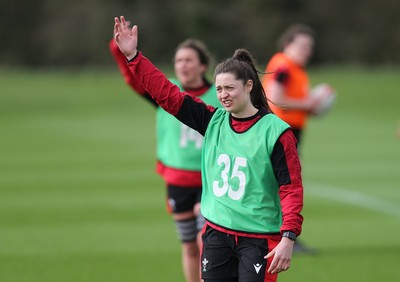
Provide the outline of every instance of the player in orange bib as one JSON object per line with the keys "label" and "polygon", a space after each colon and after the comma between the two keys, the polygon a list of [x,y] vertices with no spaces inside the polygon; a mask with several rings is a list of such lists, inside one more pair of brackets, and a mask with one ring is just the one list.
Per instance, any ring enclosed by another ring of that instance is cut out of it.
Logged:
{"label": "player in orange bib", "polygon": [[305,67],[309,60],[312,54],[314,42],[314,34],[312,29],[303,25],[293,25],[287,29],[285,33],[281,36],[280,45],[281,51],[275,54],[268,63],[265,72],[269,74],[264,75],[263,82],[263,86],[269,101],[269,105],[273,112],[290,125],[293,129],[299,144],[303,130],[307,124],[308,116],[313,113],[318,103],[317,99],[310,95],[310,90],[309,79]]}
{"label": "player in orange bib", "polygon": [[[301,140],[302,134],[307,124],[308,117],[315,113],[319,100],[310,93],[309,79],[305,67],[312,55],[314,42],[314,32],[310,27],[303,25],[292,25],[283,34],[279,43],[280,47],[280,51],[273,56],[267,65],[262,83],[265,90],[269,106],[273,112],[291,126],[296,137],[298,146]],[[294,252],[301,253],[308,253],[316,251],[296,241]]]}

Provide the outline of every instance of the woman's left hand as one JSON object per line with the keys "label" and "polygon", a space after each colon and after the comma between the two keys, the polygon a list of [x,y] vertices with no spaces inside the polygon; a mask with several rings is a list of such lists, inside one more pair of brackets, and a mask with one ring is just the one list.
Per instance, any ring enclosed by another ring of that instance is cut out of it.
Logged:
{"label": "woman's left hand", "polygon": [[267,271],[269,273],[273,273],[273,274],[285,271],[290,267],[293,250],[294,244],[295,242],[289,238],[283,237],[278,245],[269,253],[263,258],[267,259],[273,257],[273,259],[270,266]]}

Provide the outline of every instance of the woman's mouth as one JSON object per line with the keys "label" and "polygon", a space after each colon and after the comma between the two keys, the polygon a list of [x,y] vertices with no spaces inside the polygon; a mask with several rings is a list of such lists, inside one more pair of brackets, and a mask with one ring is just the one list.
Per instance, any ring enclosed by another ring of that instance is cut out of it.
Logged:
{"label": "woman's mouth", "polygon": [[228,107],[232,105],[232,101],[230,100],[223,100],[222,102],[223,106]]}

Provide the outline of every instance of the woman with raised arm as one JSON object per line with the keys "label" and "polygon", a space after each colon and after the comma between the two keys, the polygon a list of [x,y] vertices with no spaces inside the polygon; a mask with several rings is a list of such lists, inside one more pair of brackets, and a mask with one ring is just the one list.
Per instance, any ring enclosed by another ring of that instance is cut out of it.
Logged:
{"label": "woman with raised arm", "polygon": [[123,16],[115,18],[114,38],[121,51],[127,58],[130,71],[157,103],[172,115],[204,136],[202,155],[202,176],[203,188],[201,202],[201,211],[206,220],[202,235],[203,244],[201,259],[201,270],[203,281],[276,281],[278,273],[286,270],[290,267],[294,241],[301,233],[303,218],[300,213],[303,205],[303,189],[301,175],[301,168],[296,147],[296,141],[290,126],[273,114],[268,108],[262,86],[251,55],[245,49],[238,49],[232,57],[219,64],[216,68],[214,78],[218,98],[223,107],[217,108],[206,104],[199,99],[183,92],[171,82],[137,50],[138,40],[138,26],[129,28]]}

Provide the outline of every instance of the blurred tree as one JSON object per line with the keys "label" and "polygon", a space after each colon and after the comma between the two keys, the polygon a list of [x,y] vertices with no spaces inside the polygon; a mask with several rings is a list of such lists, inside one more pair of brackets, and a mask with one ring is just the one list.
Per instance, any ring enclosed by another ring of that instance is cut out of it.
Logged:
{"label": "blurred tree", "polygon": [[253,0],[205,0],[201,1],[189,0],[172,0],[166,2],[162,0],[88,0],[72,1],[50,0],[0,0],[0,35],[3,40],[0,46],[0,65],[43,66],[111,65],[112,61],[107,51],[107,42],[111,38],[113,18],[122,14],[140,27],[140,46],[152,60],[158,63],[169,63],[173,55],[175,46],[188,37],[194,37],[204,40],[219,60],[231,55],[234,49],[241,47],[248,48],[255,56],[260,64],[264,64],[276,50],[276,42],[280,33],[289,25],[296,22],[303,22],[315,28],[317,32],[317,43],[313,63],[351,63],[377,65],[383,64],[400,65],[400,56],[398,49],[400,42],[400,18],[397,14],[400,9],[400,1],[390,0],[351,0],[285,0],[275,1]]}

